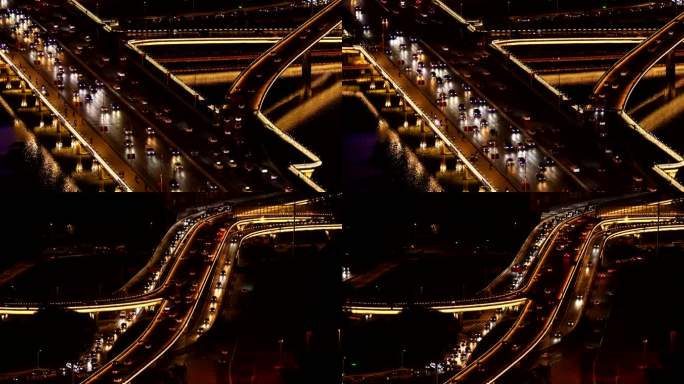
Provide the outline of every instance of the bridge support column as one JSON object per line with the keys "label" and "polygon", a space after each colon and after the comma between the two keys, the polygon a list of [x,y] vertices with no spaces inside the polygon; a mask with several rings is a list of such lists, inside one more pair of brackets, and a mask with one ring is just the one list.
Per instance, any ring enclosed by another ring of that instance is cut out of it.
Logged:
{"label": "bridge support column", "polygon": [[303,93],[304,98],[309,98],[312,96],[311,81],[312,76],[311,71],[311,51],[307,50],[302,57],[302,77],[304,81],[304,95]]}
{"label": "bridge support column", "polygon": [[666,100],[672,100],[676,95],[676,74],[675,59],[674,50],[667,54],[666,59],[666,83],[667,81],[666,90]]}

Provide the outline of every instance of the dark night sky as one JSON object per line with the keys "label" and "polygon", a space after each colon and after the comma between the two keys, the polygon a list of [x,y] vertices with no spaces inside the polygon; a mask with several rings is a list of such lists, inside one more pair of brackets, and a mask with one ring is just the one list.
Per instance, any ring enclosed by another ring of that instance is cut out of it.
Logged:
{"label": "dark night sky", "polygon": [[47,241],[51,221],[57,227],[63,228],[65,224],[71,223],[76,226],[78,236],[76,240],[91,241],[131,241],[144,240],[145,235],[158,236],[149,230],[150,219],[157,225],[165,223],[167,215],[164,211],[165,201],[163,196],[150,194],[10,194],[4,195],[3,212],[3,228],[0,232],[0,241],[4,244],[0,248],[0,266],[4,266],[16,258],[27,257],[39,252],[45,245],[55,240]]}

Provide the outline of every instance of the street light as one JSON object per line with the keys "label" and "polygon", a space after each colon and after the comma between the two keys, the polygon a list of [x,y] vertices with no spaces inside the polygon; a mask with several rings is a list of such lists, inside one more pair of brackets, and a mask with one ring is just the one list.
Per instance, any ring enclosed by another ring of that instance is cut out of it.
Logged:
{"label": "street light", "polygon": [[37,369],[41,368],[40,367],[40,353],[42,352],[42,348],[39,348],[37,352]]}

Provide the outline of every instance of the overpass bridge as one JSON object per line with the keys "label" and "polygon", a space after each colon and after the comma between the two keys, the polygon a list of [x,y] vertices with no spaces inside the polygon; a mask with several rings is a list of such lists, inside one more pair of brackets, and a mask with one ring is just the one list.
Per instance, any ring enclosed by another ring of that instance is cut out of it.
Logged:
{"label": "overpass bridge", "polygon": [[[192,342],[202,335],[213,323],[215,314],[228,285],[233,266],[238,263],[240,250],[244,242],[254,237],[306,231],[336,231],[342,228],[329,212],[315,208],[316,199],[238,210],[223,207],[202,210],[182,219],[174,225],[163,241],[171,240],[173,249],[168,260],[168,272],[162,280],[157,273],[153,281],[160,281],[155,287],[147,287],[144,294],[99,301],[95,303],[79,302],[75,305],[68,302],[50,303],[82,313],[93,313],[107,311],[124,311],[144,308],[154,312],[154,318],[146,326],[142,334],[114,356],[96,357],[88,353],[77,363],[83,367],[90,365],[100,367],[91,373],[81,372],[82,383],[103,383],[118,382],[129,383],[180,342]],[[0,308],[1,315],[27,315],[39,310],[22,303],[6,304]],[[135,288],[147,273],[134,277],[129,285]],[[155,252],[154,257],[163,258],[164,252]],[[211,319],[209,323],[197,321],[206,318]],[[191,299],[179,300],[181,295]],[[111,345],[103,352],[105,356]],[[186,291],[194,294],[186,296]],[[220,298],[215,301],[212,296]],[[183,231],[176,231],[188,227]]]}
{"label": "overpass bridge", "polygon": [[674,62],[670,54],[684,38],[684,12],[673,19],[618,60],[606,71],[593,88],[592,95],[598,106],[602,106],[607,109],[619,111],[623,110],[634,88],[641,78],[657,63],[663,58],[667,56],[668,76],[673,76]]}
{"label": "overpass bridge", "polygon": [[676,84],[674,50],[684,39],[684,13],[681,13],[629,52],[609,68],[598,81],[593,89],[591,108],[604,109],[619,116],[617,123],[627,127],[649,142],[660,155],[652,169],[670,185],[680,191],[684,191],[684,178],[680,171],[684,166],[684,157],[650,133],[645,130],[625,112],[627,102],[637,84],[649,70],[664,58],[666,59],[666,77],[668,82],[667,99],[673,98],[676,92]]}
{"label": "overpass bridge", "polygon": [[[530,290],[531,299],[526,303],[516,320],[503,337],[478,358],[468,362],[464,368],[446,381],[446,383],[493,383],[498,381],[508,372],[516,366],[546,339],[550,337],[557,342],[564,336],[558,332],[551,335],[553,329],[565,303],[574,300],[579,279],[586,274],[579,271],[587,271],[590,275],[595,272],[596,264],[591,262],[593,255],[601,254],[610,240],[623,236],[660,231],[684,231],[684,214],[673,218],[652,217],[639,222],[608,223],[611,219],[597,221],[586,238],[582,239],[576,260],[564,273],[563,277],[552,281],[541,276]],[[545,300],[546,292],[552,292],[552,300]],[[591,279],[584,278],[585,283]]]}
{"label": "overpass bridge", "polygon": [[251,128],[256,127],[265,127],[303,154],[307,162],[289,165],[288,169],[303,182],[315,191],[322,192],[323,188],[314,182],[311,177],[314,170],[322,164],[319,157],[284,132],[280,130],[262,114],[261,109],[267,93],[279,76],[296,60],[303,56],[302,71],[310,93],[311,67],[310,49],[333,30],[341,25],[339,14],[342,4],[342,0],[333,0],[306,22],[283,38],[277,43],[254,60],[232,83],[227,96],[227,103],[222,106],[224,113],[234,124],[238,121],[243,125]]}
{"label": "overpass bridge", "polygon": [[[599,219],[597,223],[603,230],[614,229],[636,228],[656,222],[662,224],[673,225],[684,219],[682,212],[673,207],[673,200],[618,208],[597,210],[593,205],[576,206],[571,210],[548,216],[537,225],[527,238],[509,266],[473,298],[421,301],[409,302],[366,299],[348,299],[343,306],[344,311],[351,314],[368,315],[396,315],[409,306],[421,306],[444,313],[457,313],[514,308],[526,303],[527,295],[534,281],[534,277],[543,269],[545,261],[561,241],[563,231],[570,225],[574,226],[576,221],[581,218]],[[512,288],[509,283],[514,269],[523,268],[519,283]]]}
{"label": "overpass bridge", "polygon": [[195,213],[176,222],[168,231],[146,265],[120,290],[121,294],[113,297],[76,300],[39,302],[28,300],[6,299],[0,301],[0,315],[31,315],[46,307],[58,307],[81,313],[92,313],[129,310],[155,306],[161,302],[171,284],[175,272],[174,265],[180,259],[187,257],[189,249],[198,236],[198,232],[208,223],[220,220],[234,220],[234,234],[235,238],[254,237],[253,232],[260,233],[271,231],[275,233],[290,231],[306,224],[327,224],[333,217],[328,213],[307,209],[307,201],[302,201],[298,212],[290,208],[297,203],[268,207],[250,212],[237,214],[228,209],[222,209],[210,216],[205,212]]}
{"label": "overpass bridge", "polygon": [[[459,368],[445,383],[494,383],[519,363],[544,340],[548,339],[565,305],[570,300],[576,300],[586,289],[601,260],[605,246],[618,237],[659,231],[684,231],[684,214],[680,199],[675,201],[662,201],[646,203],[627,203],[598,209],[594,206],[587,206],[583,209],[575,210],[561,218],[552,230],[566,233],[565,239],[552,238],[543,248],[544,252],[536,265],[530,267],[533,271],[523,287],[506,295],[509,301],[503,300],[503,295],[462,300],[415,303],[441,312],[452,313],[498,309],[514,309],[518,311],[516,320],[504,335],[479,357],[470,360],[470,355],[459,362]],[[396,303],[392,306],[380,303],[365,303],[365,307],[361,307],[360,303],[348,302],[345,308],[348,312],[362,314],[395,314],[401,312],[403,303]],[[570,253],[569,265],[564,262],[566,250]],[[582,300],[572,309],[581,311]],[[567,243],[559,250],[556,246],[562,243]],[[553,339],[557,339],[559,332],[554,332]]]}

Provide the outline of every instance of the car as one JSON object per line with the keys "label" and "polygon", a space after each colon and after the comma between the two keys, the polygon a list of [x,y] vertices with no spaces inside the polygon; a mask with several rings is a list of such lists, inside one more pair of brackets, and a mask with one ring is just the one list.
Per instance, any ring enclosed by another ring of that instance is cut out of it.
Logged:
{"label": "car", "polygon": [[124,147],[128,149],[133,148],[133,141],[129,138],[128,138],[124,140]]}
{"label": "car", "polygon": [[156,150],[152,147],[146,147],[145,151],[147,156],[150,157],[152,157],[156,155]]}
{"label": "car", "polygon": [[154,128],[148,126],[146,129],[146,134],[149,136],[153,136],[155,135],[155,131]]}
{"label": "car", "polygon": [[169,183],[169,186],[172,191],[175,191],[180,190],[180,186],[177,180],[175,179],[171,179]]}

